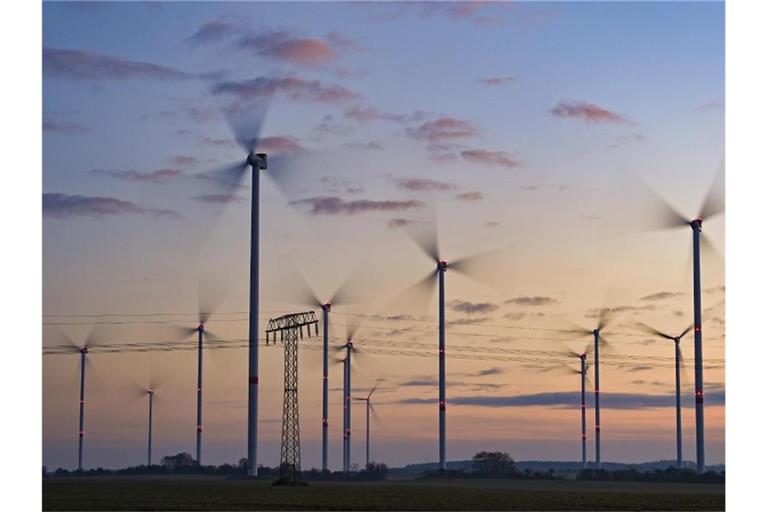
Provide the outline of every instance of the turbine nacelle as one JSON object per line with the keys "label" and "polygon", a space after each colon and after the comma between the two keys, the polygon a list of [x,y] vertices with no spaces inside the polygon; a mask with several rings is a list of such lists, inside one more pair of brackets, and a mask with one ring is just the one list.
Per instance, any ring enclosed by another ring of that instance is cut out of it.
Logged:
{"label": "turbine nacelle", "polygon": [[267,170],[267,153],[257,153],[251,152],[247,158],[247,163],[252,167],[257,170]]}
{"label": "turbine nacelle", "polygon": [[448,267],[448,263],[447,262],[443,260],[439,260],[437,263],[437,270],[443,272],[445,272],[446,271]]}
{"label": "turbine nacelle", "polygon": [[330,312],[331,310],[331,306],[332,306],[331,302],[328,302],[321,305],[322,310],[326,312]]}
{"label": "turbine nacelle", "polygon": [[690,221],[689,226],[690,224],[691,228],[700,232],[701,232],[702,228],[703,218],[702,220],[701,216]]}
{"label": "turbine nacelle", "polygon": [[197,329],[197,331],[202,333],[203,332],[205,331],[205,324],[201,322],[198,326]]}

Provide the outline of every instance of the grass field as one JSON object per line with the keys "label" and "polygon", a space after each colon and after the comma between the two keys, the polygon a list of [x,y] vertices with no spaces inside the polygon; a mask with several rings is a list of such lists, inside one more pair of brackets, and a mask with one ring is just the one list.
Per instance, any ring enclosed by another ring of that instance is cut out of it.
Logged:
{"label": "grass field", "polygon": [[313,482],[305,487],[274,487],[268,482],[205,477],[72,477],[68,478],[48,478],[43,480],[43,510],[50,510],[725,510],[725,491],[723,485],[613,482],[474,480],[431,480],[358,483]]}

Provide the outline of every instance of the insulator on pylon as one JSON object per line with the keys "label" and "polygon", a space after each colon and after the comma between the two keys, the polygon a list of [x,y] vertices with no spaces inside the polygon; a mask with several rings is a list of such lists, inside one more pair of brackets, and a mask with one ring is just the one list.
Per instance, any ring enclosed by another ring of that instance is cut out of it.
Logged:
{"label": "insulator on pylon", "polygon": [[319,329],[317,321],[314,325],[315,327],[315,335],[318,336],[319,336]]}

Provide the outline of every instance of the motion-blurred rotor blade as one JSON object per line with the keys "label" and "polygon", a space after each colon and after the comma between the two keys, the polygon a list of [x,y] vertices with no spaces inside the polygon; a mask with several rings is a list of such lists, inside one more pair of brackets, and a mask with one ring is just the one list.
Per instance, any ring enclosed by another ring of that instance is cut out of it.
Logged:
{"label": "motion-blurred rotor blade", "polygon": [[229,293],[229,286],[223,283],[221,279],[217,279],[211,276],[205,276],[198,279],[198,319],[200,323],[205,324],[226,298]]}
{"label": "motion-blurred rotor blade", "polygon": [[361,265],[349,274],[332,296],[329,301],[333,305],[342,305],[370,301],[372,298],[370,291],[370,274],[371,272],[370,265]]}
{"label": "motion-blurred rotor blade", "polygon": [[65,351],[78,352],[81,347],[79,346],[57,326],[47,326],[46,332],[47,333],[44,338],[44,349],[53,349]]}
{"label": "motion-blurred rotor blade", "polygon": [[559,330],[561,333],[569,335],[584,336],[593,335],[593,329],[588,329],[580,325],[565,318],[558,320],[565,325],[565,328]]}
{"label": "motion-blurred rotor blade", "polygon": [[422,250],[433,262],[440,262],[437,220],[432,211],[432,218],[426,221],[415,222],[405,225],[402,229]]}
{"label": "motion-blurred rotor blade", "polygon": [[372,388],[369,392],[367,396],[367,397],[369,400],[372,395],[377,389],[381,381],[380,379],[375,382],[373,387]]}
{"label": "motion-blurred rotor blade", "polygon": [[380,421],[380,417],[377,412],[373,404],[369,402],[368,405],[369,408],[373,417],[376,422]]}
{"label": "motion-blurred rotor blade", "polygon": [[217,346],[221,346],[221,342],[222,338],[215,332],[206,327],[204,331],[204,344],[213,347]]}
{"label": "motion-blurred rotor blade", "polygon": [[94,324],[84,344],[84,346],[90,349],[97,346],[103,346],[116,339],[116,330],[114,327],[103,324]]}
{"label": "motion-blurred rotor blade", "polygon": [[714,177],[700,209],[699,214],[699,219],[705,219],[723,212],[725,208],[725,178],[724,163],[719,168]]}
{"label": "motion-blurred rotor blade", "polygon": [[197,327],[182,326],[173,324],[162,324],[152,329],[156,332],[163,338],[167,338],[171,341],[179,341],[187,339],[198,331]]}
{"label": "motion-blurred rotor blade", "polygon": [[714,244],[711,238],[706,233],[702,233],[700,238],[701,246],[702,256],[708,258],[714,258],[722,262],[724,258],[722,254],[718,248]]}
{"label": "motion-blurred rotor blade", "polygon": [[674,336],[669,335],[654,328],[644,323],[638,323],[637,328],[642,331],[656,336],[670,340],[674,340]]}
{"label": "motion-blurred rotor blade", "polygon": [[612,309],[603,307],[599,312],[597,329],[601,330],[606,327],[611,323],[612,323],[615,318],[615,313]]}
{"label": "motion-blurred rotor blade", "polygon": [[264,93],[257,98],[247,101],[235,100],[228,104],[226,100],[232,97],[226,83],[214,86],[212,93],[219,101],[220,109],[232,133],[233,138],[247,155],[256,149],[260,140],[273,95],[275,91],[275,87],[268,83],[270,79],[266,77],[258,77],[253,82],[261,82],[263,86],[258,90]]}
{"label": "motion-blurred rotor blade", "polygon": [[680,340],[681,339],[687,335],[694,327],[694,324],[690,324],[679,336]]}
{"label": "motion-blurred rotor blade", "polygon": [[300,149],[287,152],[270,153],[266,170],[262,171],[276,187],[285,199],[289,200],[289,205],[303,211],[307,211],[311,214],[322,214],[335,213],[339,206],[338,197],[316,193],[321,187],[320,178],[330,171],[339,168],[342,164],[340,158],[330,153]]}
{"label": "motion-blurred rotor blade", "polygon": [[196,175],[199,178],[208,181],[222,192],[218,198],[222,202],[226,202],[226,195],[231,195],[230,200],[235,200],[234,192],[242,186],[242,182],[248,168],[248,164],[246,160],[241,160],[207,172]]}
{"label": "motion-blurred rotor blade", "polygon": [[682,351],[679,344],[675,346],[678,353],[680,363],[681,383],[685,385],[689,384],[690,382],[689,376],[686,367],[687,367],[686,360],[683,355]]}
{"label": "motion-blurred rotor blade", "polygon": [[509,280],[515,273],[510,263],[511,248],[505,247],[487,251],[449,262],[448,267],[450,270],[454,270],[468,277],[484,284],[492,288],[501,288],[505,280]]}
{"label": "motion-blurred rotor blade", "polygon": [[423,313],[428,308],[435,296],[435,291],[437,284],[437,270],[432,270],[424,277],[398,295],[392,302],[396,304],[398,313],[399,312],[409,308],[415,308],[418,312]]}
{"label": "motion-blurred rotor blade", "polygon": [[653,230],[674,228],[689,225],[691,221],[674,208],[644,181],[638,178],[639,187],[641,191],[645,192],[644,197],[645,203],[650,206],[652,218],[649,219],[651,223],[649,228]]}
{"label": "motion-blurred rotor blade", "polygon": [[281,286],[272,294],[276,299],[282,303],[299,305],[310,308],[317,308],[323,305],[322,299],[314,290],[296,264],[292,261],[287,261],[284,270],[281,274]]}
{"label": "motion-blurred rotor blade", "polygon": [[156,371],[150,369],[149,384],[149,389],[155,391],[163,385],[164,379],[158,377]]}
{"label": "motion-blurred rotor blade", "polygon": [[[354,341],[355,335],[359,328],[361,322],[359,317],[348,317],[346,324],[346,339]],[[353,352],[357,352],[357,348],[353,346]]]}
{"label": "motion-blurred rotor blade", "polygon": [[591,355],[594,350],[594,344],[590,343],[591,344],[587,344],[585,348],[583,353],[589,355]]}

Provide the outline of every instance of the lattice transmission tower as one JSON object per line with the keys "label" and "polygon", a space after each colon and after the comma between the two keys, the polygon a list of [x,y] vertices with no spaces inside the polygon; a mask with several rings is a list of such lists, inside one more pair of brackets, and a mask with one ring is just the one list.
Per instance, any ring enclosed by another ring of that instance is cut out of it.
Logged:
{"label": "lattice transmission tower", "polygon": [[268,346],[271,332],[273,343],[277,343],[277,333],[280,332],[280,339],[284,347],[284,387],[280,471],[279,483],[294,484],[301,481],[301,464],[298,389],[299,378],[298,371],[298,348],[299,338],[303,339],[305,326],[307,337],[312,335],[311,328],[314,324],[315,335],[318,336],[318,321],[312,311],[285,315],[274,319],[269,320],[266,332],[266,341]]}

